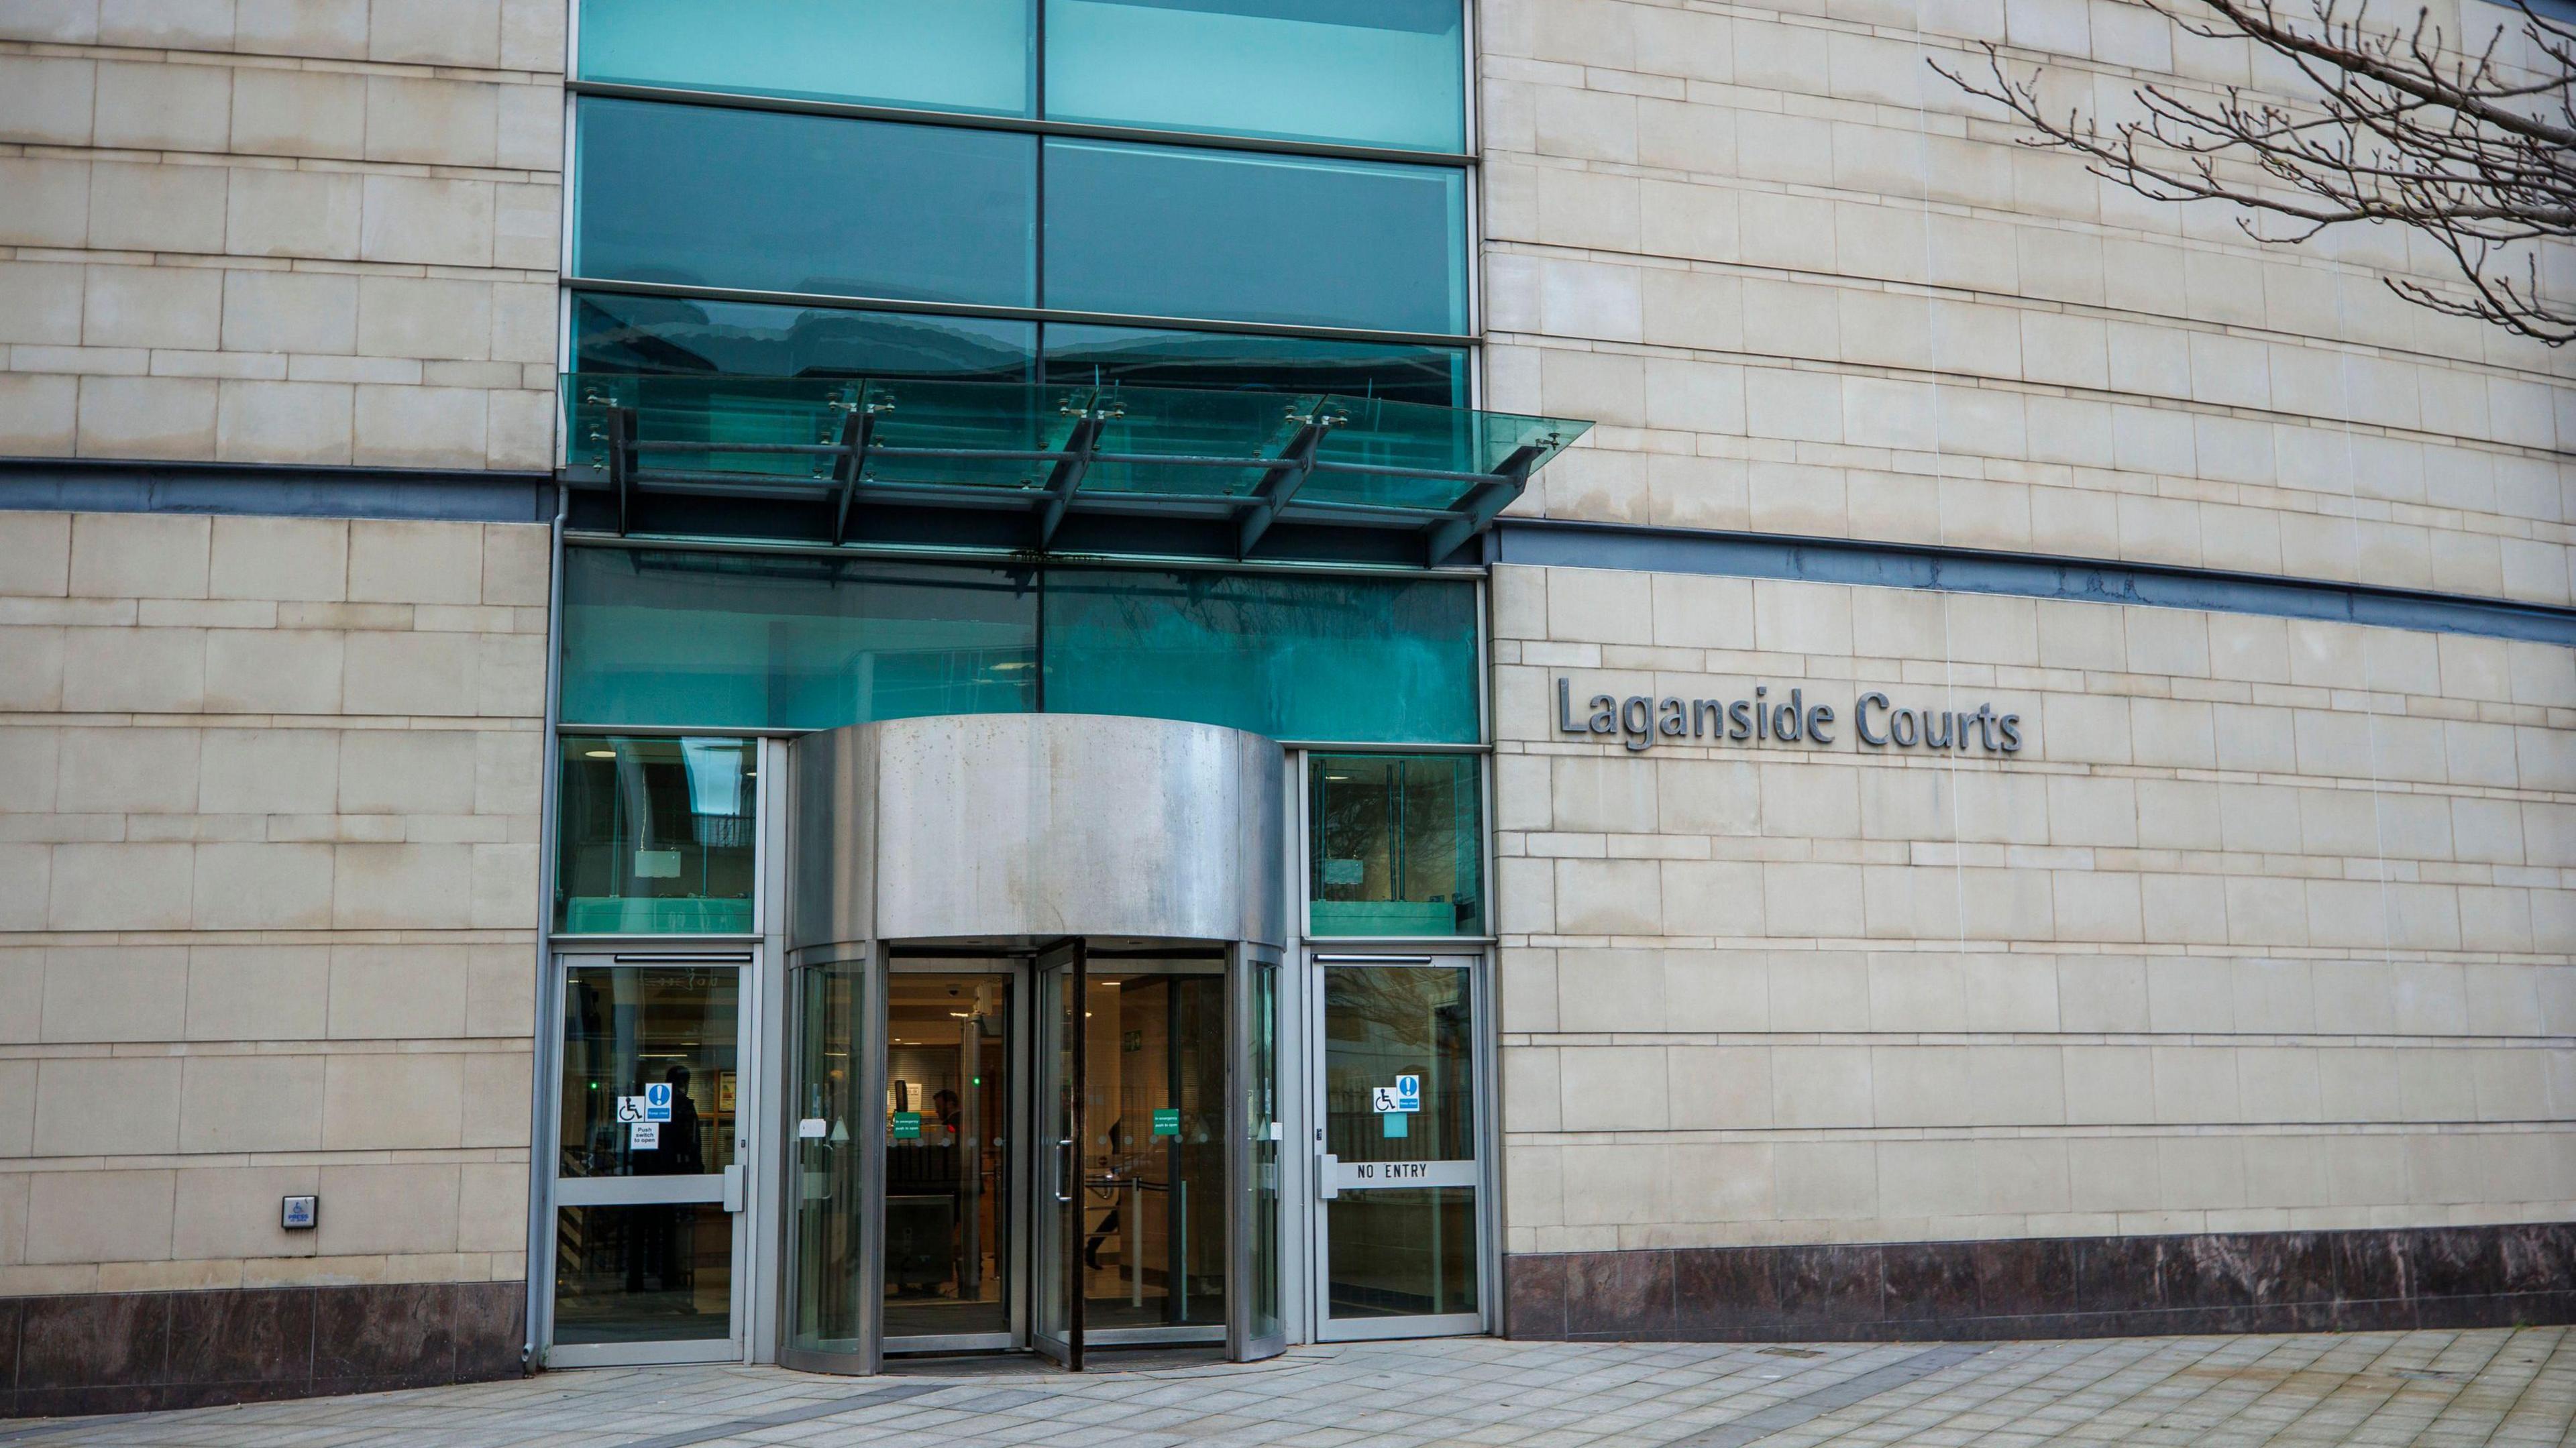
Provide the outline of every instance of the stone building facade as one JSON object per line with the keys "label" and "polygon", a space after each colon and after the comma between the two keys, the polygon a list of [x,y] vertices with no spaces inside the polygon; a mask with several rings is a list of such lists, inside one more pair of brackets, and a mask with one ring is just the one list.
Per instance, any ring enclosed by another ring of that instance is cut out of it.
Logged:
{"label": "stone building facade", "polygon": [[[1533,479],[1482,546],[1489,879],[1490,1214],[1479,1328],[1525,1337],[2001,1336],[2576,1320],[2576,636],[2568,520],[2576,399],[2567,356],[2402,304],[2384,277],[2450,285],[2432,251],[2386,229],[2263,248],[2221,210],[2148,203],[2037,149],[1927,65],[2043,67],[2049,94],[2117,100],[2141,79],[2279,88],[2274,70],[2126,1],[1477,0],[1466,9],[1476,405],[1595,424]],[[555,0],[18,0],[0,28],[0,1415],[161,1406],[493,1376],[544,1358],[550,951],[561,491],[580,446],[564,424],[568,82],[579,7]],[[1836,711],[1824,737],[1715,739],[1693,726],[1754,691]],[[1867,743],[1899,707],[1941,716],[1951,748]],[[1957,717],[2018,720],[2019,747],[1965,743]],[[2454,33],[2513,18],[2483,0],[2440,0]],[[321,1197],[316,1231],[280,1227],[279,1197]]]}

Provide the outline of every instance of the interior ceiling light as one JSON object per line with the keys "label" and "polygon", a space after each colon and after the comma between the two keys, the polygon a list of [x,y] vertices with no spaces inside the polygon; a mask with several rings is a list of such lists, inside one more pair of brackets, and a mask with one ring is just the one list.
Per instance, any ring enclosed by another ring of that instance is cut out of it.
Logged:
{"label": "interior ceiling light", "polygon": [[615,750],[587,750],[584,757],[596,759],[613,759],[617,756]]}

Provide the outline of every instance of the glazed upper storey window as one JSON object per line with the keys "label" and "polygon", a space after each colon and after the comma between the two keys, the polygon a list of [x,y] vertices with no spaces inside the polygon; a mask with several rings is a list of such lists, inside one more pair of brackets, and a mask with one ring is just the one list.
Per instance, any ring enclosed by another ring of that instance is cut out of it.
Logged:
{"label": "glazed upper storey window", "polygon": [[584,0],[580,12],[579,77],[591,81],[985,115],[1454,153],[1465,150],[1463,0],[726,0]]}

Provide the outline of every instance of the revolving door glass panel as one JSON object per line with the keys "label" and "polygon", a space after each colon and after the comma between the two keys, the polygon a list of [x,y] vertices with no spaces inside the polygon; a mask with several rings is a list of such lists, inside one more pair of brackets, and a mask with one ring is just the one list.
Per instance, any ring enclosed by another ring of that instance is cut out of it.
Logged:
{"label": "revolving door glass panel", "polygon": [[1226,983],[1223,959],[1124,958],[1091,953],[1084,985],[1084,1142],[1080,1157],[1082,1223],[1077,1261],[1086,1338],[1092,1343],[1220,1339],[1225,1329],[1229,1268],[1227,1244]]}
{"label": "revolving door glass panel", "polygon": [[884,1151],[885,1204],[883,1322],[889,1349],[1013,1346],[1012,1283],[1016,1280],[1013,1094],[1021,1075],[1013,1059],[1013,975],[1006,971],[915,973],[899,968],[889,975]]}

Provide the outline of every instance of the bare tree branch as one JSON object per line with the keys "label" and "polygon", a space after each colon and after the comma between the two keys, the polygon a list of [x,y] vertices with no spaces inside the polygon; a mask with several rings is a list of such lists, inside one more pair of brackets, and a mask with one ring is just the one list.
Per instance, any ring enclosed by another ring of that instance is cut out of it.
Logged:
{"label": "bare tree branch", "polygon": [[[2134,90],[2142,116],[2104,126],[2077,107],[2060,116],[2043,107],[2038,71],[2016,78],[1996,44],[1985,44],[1988,74],[1970,78],[1935,61],[1932,67],[1964,91],[1997,104],[2038,133],[2023,144],[2072,152],[2094,173],[2156,200],[2221,200],[2255,214],[2238,222],[2258,242],[2295,245],[2343,223],[2397,224],[2427,236],[2454,263],[2467,289],[2458,292],[2409,278],[2385,279],[2397,296],[2437,312],[2489,322],[2555,347],[2576,339],[2576,300],[2546,294],[2537,249],[2576,236],[2576,28],[2542,17],[2520,0],[2521,27],[2501,24],[2474,49],[2463,49],[2420,9],[2410,29],[2377,31],[2366,24],[2368,0],[2311,0],[2308,14],[2287,17],[2272,0],[2142,0],[2193,36],[2246,42],[2293,67],[2314,93],[2286,100],[2252,96],[2240,85],[2208,93],[2156,82]],[[2512,56],[2506,44],[2518,36],[2529,54]]]}

